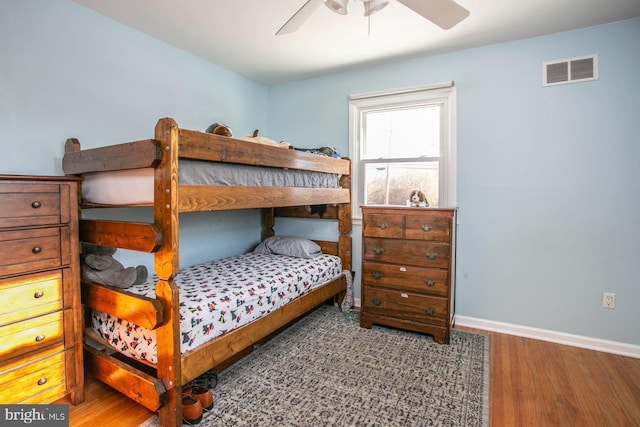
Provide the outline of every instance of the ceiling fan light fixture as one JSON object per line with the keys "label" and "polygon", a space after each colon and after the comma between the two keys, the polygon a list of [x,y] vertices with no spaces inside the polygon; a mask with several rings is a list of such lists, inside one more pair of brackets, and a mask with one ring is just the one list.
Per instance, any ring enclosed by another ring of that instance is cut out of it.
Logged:
{"label": "ceiling fan light fixture", "polygon": [[389,0],[363,0],[364,5],[365,7],[365,11],[364,16],[367,17],[381,10],[389,4]]}
{"label": "ceiling fan light fixture", "polygon": [[325,5],[330,9],[335,12],[342,15],[346,15],[347,13],[347,8],[348,0],[324,0]]}

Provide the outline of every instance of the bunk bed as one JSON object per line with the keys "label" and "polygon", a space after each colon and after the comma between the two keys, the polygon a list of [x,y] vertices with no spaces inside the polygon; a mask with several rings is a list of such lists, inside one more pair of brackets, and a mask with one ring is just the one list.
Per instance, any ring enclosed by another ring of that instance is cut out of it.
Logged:
{"label": "bunk bed", "polygon": [[[144,199],[121,202],[90,201],[80,193],[81,210],[117,207],[153,207],[153,221],[148,223],[107,219],[81,218],[80,223],[80,241],[154,254],[154,295],[143,296],[133,292],[86,282],[82,282],[82,300],[85,307],[85,366],[94,376],[158,414],[162,426],[182,425],[181,406],[181,390],[183,385],[240,353],[322,303],[344,296],[348,282],[347,273],[338,275],[245,325],[228,331],[192,349],[181,351],[180,290],[175,282],[180,270],[178,247],[180,214],[194,212],[260,208],[262,221],[262,240],[274,236],[275,217],[315,218],[308,206],[328,206],[321,218],[337,221],[337,239],[333,241],[316,241],[323,253],[338,256],[343,273],[351,270],[351,234],[350,179],[351,167],[349,159],[332,158],[291,149],[285,149],[227,137],[179,128],[174,120],[167,118],[158,120],[153,139],[82,150],[77,139],[66,140],[63,168],[65,175],[83,176],[87,181],[96,175],[120,172],[146,175],[151,178],[149,200]],[[291,187],[279,185],[265,187],[252,183],[237,184],[190,181],[180,174],[191,163],[205,164],[214,168],[226,164],[288,172],[304,171],[335,176],[338,184],[332,187]],[[100,339],[90,325],[96,311],[154,331],[157,349],[154,362],[124,355]]]}

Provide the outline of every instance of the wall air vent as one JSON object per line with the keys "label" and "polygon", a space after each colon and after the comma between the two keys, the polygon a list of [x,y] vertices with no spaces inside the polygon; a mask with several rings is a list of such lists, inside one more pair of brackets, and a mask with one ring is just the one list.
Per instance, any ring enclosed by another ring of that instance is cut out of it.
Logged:
{"label": "wall air vent", "polygon": [[598,54],[561,60],[551,61],[543,63],[543,86],[547,86],[570,83],[593,80],[598,79]]}

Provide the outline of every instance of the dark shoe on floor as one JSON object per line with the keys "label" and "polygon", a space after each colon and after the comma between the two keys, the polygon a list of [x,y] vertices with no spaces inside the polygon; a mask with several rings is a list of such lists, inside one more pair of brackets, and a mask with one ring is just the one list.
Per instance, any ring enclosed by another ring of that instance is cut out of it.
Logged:
{"label": "dark shoe on floor", "polygon": [[209,412],[213,407],[213,396],[211,392],[208,388],[200,386],[194,385],[186,387],[183,391],[183,394],[191,396],[191,397],[200,401],[203,410]]}
{"label": "dark shoe on floor", "polygon": [[187,384],[189,386],[202,386],[211,390],[216,388],[218,380],[218,373],[212,369],[207,371],[203,374],[199,376]]}
{"label": "dark shoe on floor", "polygon": [[201,402],[198,399],[186,394],[183,394],[182,399],[182,416],[184,422],[190,425],[195,425],[201,422],[203,414],[203,410]]}

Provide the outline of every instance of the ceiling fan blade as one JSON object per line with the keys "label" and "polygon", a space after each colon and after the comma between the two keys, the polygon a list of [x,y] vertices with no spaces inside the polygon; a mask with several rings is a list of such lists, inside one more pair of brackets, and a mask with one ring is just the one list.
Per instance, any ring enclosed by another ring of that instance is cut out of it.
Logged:
{"label": "ceiling fan blade", "polygon": [[309,0],[281,27],[276,33],[276,35],[280,35],[293,33],[297,31],[304,23],[317,9],[323,2],[323,0]]}
{"label": "ceiling fan blade", "polygon": [[397,0],[402,4],[414,11],[435,24],[446,30],[451,28],[466,18],[470,13],[469,11],[452,0]]}

